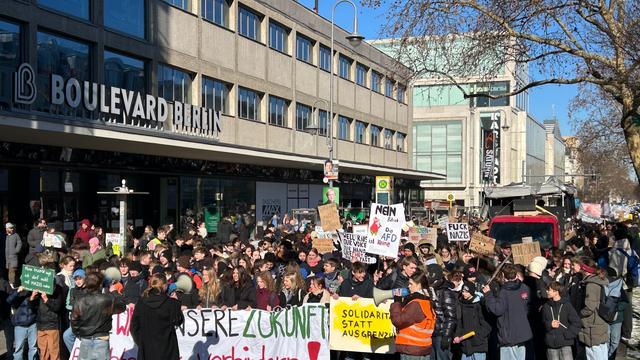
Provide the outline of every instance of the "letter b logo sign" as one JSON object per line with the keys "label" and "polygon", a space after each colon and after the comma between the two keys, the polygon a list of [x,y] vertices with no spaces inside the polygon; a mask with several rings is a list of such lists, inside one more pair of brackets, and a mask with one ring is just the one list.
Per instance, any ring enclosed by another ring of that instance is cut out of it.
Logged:
{"label": "letter b logo sign", "polygon": [[28,63],[24,63],[19,66],[18,71],[14,75],[14,103],[27,104],[27,105],[31,104],[35,101],[37,90],[33,68]]}

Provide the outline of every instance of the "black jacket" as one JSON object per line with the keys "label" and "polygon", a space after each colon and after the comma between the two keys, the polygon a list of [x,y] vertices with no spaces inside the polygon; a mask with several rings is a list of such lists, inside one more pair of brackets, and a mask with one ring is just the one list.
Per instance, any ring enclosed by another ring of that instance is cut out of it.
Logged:
{"label": "black jacket", "polygon": [[475,335],[468,339],[461,342],[461,349],[464,354],[469,355],[478,352],[486,353],[488,350],[488,338],[491,332],[491,327],[484,317],[482,306],[479,302],[474,303],[461,298],[458,303],[458,309],[455,336],[462,336],[471,331],[475,331]]}
{"label": "black jacket", "polygon": [[43,301],[40,294],[32,303],[37,303],[38,308],[36,321],[38,330],[59,330],[61,316],[60,315],[64,307],[63,289],[58,285],[54,285],[54,293],[48,296],[48,302]]}
{"label": "black jacket", "polygon": [[407,288],[409,279],[407,276],[403,275],[401,269],[394,269],[391,273],[379,280],[377,287],[382,290],[387,290],[399,288]]}
{"label": "black jacket", "polygon": [[228,286],[224,286],[222,289],[221,296],[222,305],[224,305],[228,307],[232,307],[237,304],[238,305],[237,310],[245,309],[250,306],[250,307],[255,308],[256,304],[256,290],[254,286],[251,281],[246,281],[241,288],[236,287],[232,285]]}
{"label": "black jacket", "polygon": [[485,296],[485,303],[487,310],[497,317],[498,339],[501,346],[514,346],[522,344],[532,338],[532,331],[528,319],[529,288],[518,280],[513,281],[509,281],[503,284],[497,295],[489,291]]}
{"label": "black jacket", "polygon": [[279,296],[279,301],[280,307],[295,306],[299,306],[303,305],[303,301],[305,296],[305,293],[303,289],[297,289],[292,295],[288,302],[284,292],[285,291],[280,291]]}
{"label": "black jacket", "polygon": [[442,337],[444,342],[449,342],[453,339],[456,323],[457,298],[458,294],[450,289],[454,286],[450,282],[445,280],[438,286],[430,288],[431,297],[436,315],[436,323],[433,335],[433,337]]}
{"label": "black jacket", "polygon": [[135,307],[131,322],[130,328],[131,334],[138,348],[137,360],[154,360],[158,359],[175,360],[179,359],[179,350],[176,332],[176,327],[182,324],[184,320],[179,301],[169,297],[163,293],[153,293],[146,297],[141,297]]}
{"label": "black jacket", "polygon": [[123,296],[125,303],[129,304],[130,303],[135,304],[139,299],[142,293],[147,286],[147,282],[143,273],[140,273],[138,276],[134,277],[129,276],[126,280],[123,281]]}
{"label": "black jacket", "polygon": [[[31,291],[24,290],[20,292],[15,291],[9,295],[6,301],[14,310],[13,314],[11,318],[12,325],[16,326],[27,327],[32,325],[36,322],[37,310],[37,303],[28,301],[31,295]],[[10,309],[7,305],[6,310]]]}
{"label": "black jacket", "polygon": [[71,315],[71,325],[73,333],[79,338],[107,336],[111,330],[112,326],[112,315],[123,312],[127,308],[122,296],[116,295],[110,293],[104,294],[98,292],[96,293],[89,293],[76,300]]}
{"label": "black jacket", "polygon": [[[549,299],[543,307],[542,313],[543,323],[546,331],[545,336],[545,342],[547,347],[555,349],[567,346],[572,346],[581,328],[581,321],[576,311],[567,299],[562,297],[558,302]],[[562,325],[555,329],[551,327],[552,320],[559,320]]]}
{"label": "black jacket", "polygon": [[364,280],[360,282],[353,279],[351,273],[342,283],[338,289],[337,293],[342,297],[351,297],[355,295],[365,298],[373,298],[373,283],[371,279],[368,274],[366,274]]}

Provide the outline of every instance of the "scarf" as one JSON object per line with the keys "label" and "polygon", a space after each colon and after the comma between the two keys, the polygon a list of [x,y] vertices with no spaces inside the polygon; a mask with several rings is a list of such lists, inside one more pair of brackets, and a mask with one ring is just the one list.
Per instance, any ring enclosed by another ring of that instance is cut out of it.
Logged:
{"label": "scarf", "polygon": [[314,267],[317,266],[321,259],[319,256],[315,258],[317,259],[315,260],[311,260],[307,259],[306,261],[307,263],[310,267]]}
{"label": "scarf", "polygon": [[64,279],[65,283],[66,286],[70,288],[75,287],[71,284],[75,285],[75,282],[72,281],[72,276],[73,272],[71,271],[62,270],[56,275],[62,275]]}

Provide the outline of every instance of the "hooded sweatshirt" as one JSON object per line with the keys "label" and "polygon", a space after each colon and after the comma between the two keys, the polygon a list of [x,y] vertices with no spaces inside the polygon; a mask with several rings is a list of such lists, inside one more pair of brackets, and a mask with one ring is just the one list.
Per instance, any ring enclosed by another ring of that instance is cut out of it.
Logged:
{"label": "hooded sweatshirt", "polygon": [[491,291],[485,295],[486,307],[488,311],[497,316],[498,330],[498,339],[501,346],[512,346],[521,345],[532,338],[532,333],[528,318],[529,288],[518,280],[514,280],[505,282],[496,296]]}
{"label": "hooded sweatshirt", "polygon": [[582,327],[579,333],[579,340],[589,347],[600,345],[609,341],[609,334],[608,336],[609,325],[598,315],[597,310],[600,303],[600,299],[602,286],[608,286],[608,280],[595,275],[590,275],[583,280],[586,287],[585,291],[586,295],[584,301],[585,306],[580,312]]}
{"label": "hooded sweatshirt", "polygon": [[[573,345],[576,337],[580,330],[581,326],[580,319],[576,311],[566,297],[561,297],[559,301],[555,301],[550,299],[545,303],[542,310],[543,324],[545,328],[545,343],[548,348],[555,349]],[[557,328],[552,328],[551,324],[553,320],[559,320],[561,325]]]}
{"label": "hooded sweatshirt", "polygon": [[[79,230],[75,233],[74,239],[81,239],[83,243],[88,244],[92,236],[91,232],[91,222],[87,219],[83,219],[81,222],[81,226]],[[86,230],[82,228],[83,223],[84,224],[88,225],[87,226]]]}
{"label": "hooded sweatshirt", "polygon": [[138,347],[137,359],[143,360],[150,359],[179,359],[179,348],[175,329],[184,322],[183,314],[180,308],[180,301],[169,297],[165,294],[152,291],[148,296],[140,298],[134,309],[130,329],[133,338]]}

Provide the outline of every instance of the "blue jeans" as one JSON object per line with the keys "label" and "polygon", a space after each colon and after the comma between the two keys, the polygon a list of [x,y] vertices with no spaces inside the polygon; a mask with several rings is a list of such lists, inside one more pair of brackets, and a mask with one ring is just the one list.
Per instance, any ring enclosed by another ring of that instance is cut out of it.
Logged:
{"label": "blue jeans", "polygon": [[525,359],[526,355],[526,348],[522,344],[518,346],[504,346],[500,347],[500,360],[518,360]]}
{"label": "blue jeans", "polygon": [[486,353],[474,353],[470,355],[465,355],[463,352],[461,359],[462,360],[486,360]]}
{"label": "blue jeans", "polygon": [[63,340],[70,354],[72,352],[73,346],[75,342],[76,338],[75,334],[73,334],[71,326],[64,331],[63,336]]}
{"label": "blue jeans", "polygon": [[597,360],[608,359],[608,343],[604,343],[599,345],[588,347],[588,346],[585,348],[587,360]]}
{"label": "blue jeans", "polygon": [[609,325],[609,333],[608,352],[608,356],[611,357],[616,351],[619,345],[621,338],[621,332],[623,323],[622,322]]}
{"label": "blue jeans", "polygon": [[25,347],[25,339],[28,345],[28,360],[34,360],[38,359],[37,336],[37,329],[35,323],[30,326],[26,327],[21,326],[17,326],[14,328],[15,340],[15,348],[13,354],[13,360],[22,360]]}
{"label": "blue jeans", "polygon": [[80,345],[79,358],[83,360],[100,360],[109,359],[110,357],[109,340],[93,339],[85,338],[80,340]]}
{"label": "blue jeans", "polygon": [[443,340],[442,336],[438,336],[436,337],[432,337],[432,355],[431,357],[435,360],[450,360],[452,357],[450,350],[442,350],[441,348],[442,340]]}

